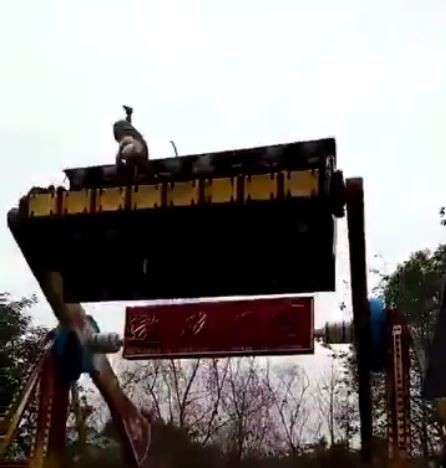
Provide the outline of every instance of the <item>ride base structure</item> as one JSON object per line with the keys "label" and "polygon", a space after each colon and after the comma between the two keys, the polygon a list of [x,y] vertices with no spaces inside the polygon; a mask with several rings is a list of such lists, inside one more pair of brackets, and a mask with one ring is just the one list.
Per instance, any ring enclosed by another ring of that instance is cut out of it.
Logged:
{"label": "ride base structure", "polygon": [[[108,405],[120,437],[125,462],[132,467],[150,467],[150,415],[137,408],[123,392],[105,354],[123,350],[126,359],[146,359],[314,353],[314,341],[320,336],[331,342],[354,342],[357,354],[361,424],[362,459],[366,462],[372,459],[370,444],[372,435],[370,371],[387,371],[389,388],[389,433],[392,443],[391,458],[402,461],[410,453],[410,440],[407,426],[408,410],[404,332],[393,311],[387,314],[381,304],[368,302],[367,287],[362,179],[346,179],[337,168],[335,139],[312,141],[147,161],[145,167],[137,172],[113,165],[68,169],[69,188],[33,188],[8,215],[8,226],[60,324],[44,339],[39,356],[21,388],[0,419],[0,454],[12,443],[25,410],[33,401],[38,406],[30,456],[22,465],[34,468],[63,466],[70,389],[83,372],[89,374]],[[330,338],[330,330],[314,330],[314,305],[312,297],[295,296],[335,290],[336,224],[347,209],[353,313],[353,332]],[[101,333],[95,321],[85,313],[80,302],[151,300],[160,299],[194,299],[194,302],[127,307],[124,336]]]}

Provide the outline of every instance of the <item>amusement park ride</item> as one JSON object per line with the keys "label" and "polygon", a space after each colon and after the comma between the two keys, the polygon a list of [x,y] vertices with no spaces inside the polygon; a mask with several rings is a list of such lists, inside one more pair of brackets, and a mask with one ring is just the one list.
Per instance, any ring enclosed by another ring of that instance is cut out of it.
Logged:
{"label": "amusement park ride", "polygon": [[[336,220],[347,214],[349,236],[354,340],[357,352],[363,461],[371,459],[372,421],[370,379],[371,371],[386,371],[389,390],[389,436],[392,458],[402,459],[410,455],[408,379],[408,332],[395,311],[385,310],[378,300],[368,301],[364,228],[363,179],[345,179],[336,166],[336,150],[334,138],[264,147],[146,161],[135,170],[129,165],[109,165],[65,170],[70,188],[32,189],[8,215],[8,226],[60,323],[44,340],[40,354],[18,393],[0,417],[0,457],[14,439],[26,408],[33,403],[38,406],[29,459],[21,465],[34,468],[63,466],[70,389],[83,372],[89,374],[108,405],[121,441],[126,466],[150,467],[151,416],[137,408],[124,394],[105,354],[122,351],[126,359],[145,359],[312,353],[318,336],[332,342],[349,342],[346,332],[334,338],[328,329],[314,331],[312,298],[295,295],[335,290]],[[127,307],[124,337],[101,333],[95,321],[85,313],[80,302],[180,299],[195,298],[196,302]],[[231,296],[244,296],[244,300],[232,300]]]}

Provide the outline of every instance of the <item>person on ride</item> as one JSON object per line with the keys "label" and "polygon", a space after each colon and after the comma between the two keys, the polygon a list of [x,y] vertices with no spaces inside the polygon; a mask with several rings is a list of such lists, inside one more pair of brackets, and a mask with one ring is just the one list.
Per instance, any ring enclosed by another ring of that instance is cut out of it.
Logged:
{"label": "person on ride", "polygon": [[116,157],[116,163],[118,167],[125,165],[129,165],[139,167],[143,166],[149,160],[149,153],[147,144],[142,135],[135,129],[131,123],[126,120],[119,120],[113,125],[114,138],[119,144],[119,148]]}

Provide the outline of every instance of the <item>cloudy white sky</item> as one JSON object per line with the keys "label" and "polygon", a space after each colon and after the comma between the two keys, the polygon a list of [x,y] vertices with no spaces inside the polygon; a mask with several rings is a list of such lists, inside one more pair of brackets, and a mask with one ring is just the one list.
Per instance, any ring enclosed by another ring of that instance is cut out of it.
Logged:
{"label": "cloudy white sky", "polygon": [[[0,152],[4,166],[0,173],[0,213],[6,221],[6,212],[32,184],[62,181],[62,168],[112,162],[115,148],[110,125],[122,115],[121,105],[125,103],[135,106],[135,121],[148,139],[153,158],[173,155],[168,141],[173,138],[182,154],[336,136],[338,146],[338,164],[348,176],[364,176],[366,192],[368,254],[373,265],[373,255],[380,254],[390,268],[414,250],[437,245],[445,235],[438,222],[438,207],[446,201],[444,182],[446,143],[442,130],[446,120],[446,4],[443,0],[336,0],[167,0],[87,1],[17,0],[0,2]],[[3,222],[0,232],[0,289],[26,295],[39,290]],[[121,331],[123,320],[123,306],[99,305],[92,307],[101,326],[106,330]],[[341,287],[337,293],[318,298],[317,322],[337,317],[336,306],[345,294]],[[348,277],[345,229],[341,224],[339,239],[339,281]],[[34,313],[37,321],[53,325],[51,311],[42,303]]]}

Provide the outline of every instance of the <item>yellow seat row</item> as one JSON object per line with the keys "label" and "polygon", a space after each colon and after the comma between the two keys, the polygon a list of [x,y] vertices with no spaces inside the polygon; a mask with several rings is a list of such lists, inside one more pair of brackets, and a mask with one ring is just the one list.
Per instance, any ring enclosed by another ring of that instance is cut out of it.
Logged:
{"label": "yellow seat row", "polygon": [[95,212],[107,212],[128,209],[134,210],[151,209],[166,206],[189,206],[204,203],[227,203],[238,201],[239,193],[238,186],[242,184],[243,201],[275,200],[282,194],[286,198],[307,198],[319,195],[319,172],[315,170],[304,170],[260,175],[245,176],[241,178],[221,178],[138,186],[97,189],[89,189],[77,191],[67,191],[59,193],[31,194],[28,198],[27,210],[30,217],[37,217]]}

